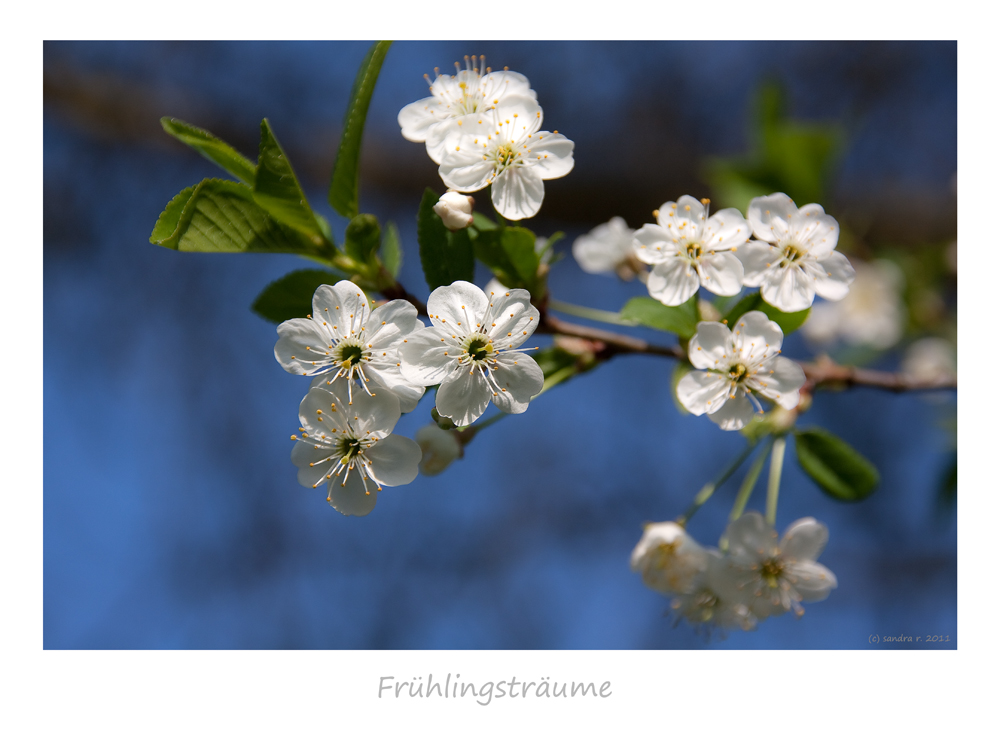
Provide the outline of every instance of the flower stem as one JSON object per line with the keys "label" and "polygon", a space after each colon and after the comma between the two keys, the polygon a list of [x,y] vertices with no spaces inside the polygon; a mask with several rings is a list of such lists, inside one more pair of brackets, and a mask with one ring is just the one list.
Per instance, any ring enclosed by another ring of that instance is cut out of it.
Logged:
{"label": "flower stem", "polygon": [[711,497],[715,490],[725,482],[742,464],[753,451],[757,442],[753,441],[729,464],[717,478],[706,484],[698,493],[689,507],[682,516],[676,520],[679,525],[685,525],[704,503]]}
{"label": "flower stem", "polygon": [[751,494],[755,486],[763,466],[764,461],[767,457],[769,448],[773,444],[773,440],[769,440],[766,444],[765,448],[755,460],[749,470],[740,487],[729,518],[731,522],[736,520],[742,515]]}
{"label": "flower stem", "polygon": [[782,436],[775,439],[772,451],[768,485],[766,516],[767,522],[773,527],[775,527],[778,496],[786,442],[786,437]]}
{"label": "flower stem", "polygon": [[583,318],[616,325],[629,326],[633,325],[633,323],[622,320],[619,313],[580,306],[553,299],[550,299],[548,303],[549,308],[556,311]]}

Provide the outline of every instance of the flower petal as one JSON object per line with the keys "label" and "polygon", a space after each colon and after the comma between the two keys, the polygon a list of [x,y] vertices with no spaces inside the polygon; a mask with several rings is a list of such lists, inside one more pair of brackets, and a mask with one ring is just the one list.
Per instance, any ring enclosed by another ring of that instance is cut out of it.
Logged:
{"label": "flower petal", "polygon": [[762,364],[755,377],[756,382],[753,388],[758,390],[761,394],[773,400],[783,407],[790,410],[796,408],[800,401],[799,391],[806,379],[803,369],[798,363],[783,357],[773,357]]}
{"label": "flower petal", "polygon": [[700,285],[700,280],[697,273],[686,259],[675,257],[668,257],[661,263],[655,265],[649,275],[647,281],[647,287],[650,295],[664,304],[670,306],[676,306],[684,303],[697,292]]}
{"label": "flower petal", "polygon": [[544,196],[544,185],[537,167],[525,165],[509,168],[500,173],[492,182],[492,202],[499,214],[510,220],[519,220],[532,217],[539,212]]}
{"label": "flower petal", "polygon": [[539,320],[539,312],[530,302],[530,292],[522,289],[510,289],[490,296],[490,309],[488,313],[490,325],[486,326],[489,337],[493,339],[495,348],[499,349],[519,347],[537,328]]}
{"label": "flower petal", "polygon": [[360,437],[369,433],[382,437],[387,436],[401,416],[400,403],[395,394],[389,391],[377,391],[370,395],[362,388],[353,390],[353,398],[349,405],[348,413],[356,436]]}
{"label": "flower petal", "polygon": [[688,195],[684,195],[675,203],[671,201],[661,205],[657,217],[658,223],[675,239],[699,240],[705,221],[705,206],[698,200]]}
{"label": "flower petal", "polygon": [[725,536],[728,541],[730,555],[747,556],[757,560],[772,556],[778,542],[777,535],[761,514],[755,511],[751,511],[746,513],[727,527]]}
{"label": "flower petal", "polygon": [[406,338],[399,350],[401,374],[404,380],[412,384],[427,386],[440,384],[456,369],[459,351],[454,342],[444,330],[434,327],[429,327],[417,331]]}
{"label": "flower petal", "polygon": [[701,235],[702,243],[704,248],[711,251],[734,250],[747,242],[751,235],[750,226],[736,208],[726,208],[715,213],[705,222]]}
{"label": "flower petal", "polygon": [[[336,434],[343,432],[350,427],[353,416],[353,408],[348,407],[349,397],[347,385],[348,380],[342,378],[329,385],[319,376],[301,402],[299,408],[299,418],[301,426],[305,428],[311,437],[322,443],[331,443]],[[365,394],[359,387],[356,391]]]}
{"label": "flower petal", "polygon": [[746,426],[752,419],[754,414],[754,409],[747,397],[744,388],[738,387],[733,396],[727,397],[723,405],[708,415],[709,419],[719,425],[722,430],[739,430]]}
{"label": "flower petal", "polygon": [[545,377],[541,369],[532,357],[521,354],[504,354],[499,357],[496,366],[493,370],[494,377],[501,388],[507,390],[492,396],[493,402],[502,410],[509,413],[517,413],[524,412],[530,400],[541,392]]}
{"label": "flower petal", "polygon": [[345,516],[364,516],[370,513],[376,504],[378,492],[375,484],[369,481],[367,491],[357,468],[347,473],[346,484],[344,482],[343,473],[338,477],[330,480],[328,486],[328,501],[333,508]]}
{"label": "flower petal", "polygon": [[783,193],[774,193],[768,196],[753,198],[750,203],[747,212],[747,219],[756,238],[766,242],[777,243],[788,236],[789,222],[799,210],[792,199]]}
{"label": "flower petal", "polygon": [[403,338],[423,327],[418,318],[417,310],[410,302],[400,299],[396,299],[378,307],[371,314],[365,326],[364,340],[369,348],[378,351],[401,344]]}
{"label": "flower petal", "polygon": [[751,241],[738,248],[736,254],[743,264],[744,272],[743,282],[745,286],[758,287],[767,279],[772,264],[780,260],[780,250],[768,243],[761,241]]}
{"label": "flower petal", "polygon": [[451,285],[438,287],[430,294],[427,304],[428,314],[433,324],[451,333],[458,332],[459,337],[475,330],[477,324],[485,314],[489,304],[488,296],[478,287],[466,281],[458,280]]}
{"label": "flower petal", "polygon": [[646,224],[634,233],[634,253],[639,260],[647,264],[655,265],[670,259],[676,258],[677,250],[674,236],[661,226],[654,224]]}
{"label": "flower petal", "polygon": [[347,280],[343,280],[334,285],[320,285],[313,296],[313,319],[329,326],[333,334],[338,337],[357,336],[368,320],[371,312],[370,304],[364,292],[353,283]]}
{"label": "flower petal", "polygon": [[463,135],[456,139],[449,136],[445,143],[445,151],[439,166],[439,175],[447,187],[462,192],[475,192],[487,186],[495,168],[495,163],[486,157],[471,135]]}
{"label": "flower petal", "polygon": [[422,453],[419,446],[415,441],[397,434],[392,434],[369,447],[365,452],[365,456],[371,461],[371,475],[382,484],[388,486],[398,486],[408,484],[416,478]]}
{"label": "flower petal", "polygon": [[537,170],[541,179],[546,180],[557,178],[567,175],[574,167],[573,151],[575,143],[561,134],[544,131],[534,134],[528,139],[522,139],[519,143],[528,150],[523,155],[529,162],[532,168]]}
{"label": "flower petal", "polygon": [[296,318],[282,322],[276,329],[280,339],[275,343],[274,356],[283,369],[293,374],[311,375],[330,371],[330,358],[328,354],[333,348],[330,332],[321,322],[303,318]]}
{"label": "flower petal", "polygon": [[298,483],[304,487],[316,488],[326,483],[326,475],[336,464],[339,459],[328,457],[336,456],[334,449],[330,446],[316,444],[308,441],[297,441],[291,452],[291,460],[298,468]]}
{"label": "flower petal", "polygon": [[743,265],[739,258],[733,252],[725,252],[721,253],[709,253],[700,259],[701,285],[713,293],[724,296],[736,295],[741,291],[743,284]]}
{"label": "flower petal", "polygon": [[783,334],[778,324],[770,320],[764,312],[754,310],[746,313],[737,320],[733,330],[735,342],[740,351],[741,357],[748,359],[752,357],[759,359],[763,356],[765,348],[780,349],[783,341]]}
{"label": "flower petal", "polygon": [[727,368],[718,366],[730,353],[733,347],[733,337],[729,328],[721,323],[706,321],[698,322],[695,335],[690,339],[688,351],[689,358],[693,366],[699,369],[708,369]]}
{"label": "flower petal", "polygon": [[816,259],[826,258],[836,247],[839,236],[839,225],[833,217],[823,213],[822,207],[816,204],[811,204],[802,207],[789,224],[789,238],[808,252],[810,256]]}
{"label": "flower petal", "polygon": [[785,530],[780,546],[783,556],[797,561],[815,561],[820,555],[828,542],[829,536],[828,528],[811,517],[806,517],[795,521]]}
{"label": "flower petal", "polygon": [[425,142],[429,129],[439,123],[441,114],[439,110],[441,103],[434,97],[427,97],[407,105],[400,110],[397,117],[397,121],[400,126],[403,137],[411,142]]}
{"label": "flower petal", "polygon": [[633,232],[622,218],[616,216],[606,223],[597,226],[588,233],[577,238],[573,243],[572,252],[574,257],[583,271],[590,273],[614,272],[618,265],[628,258],[634,247]]}
{"label": "flower petal", "polygon": [[795,266],[790,266],[777,270],[772,270],[761,284],[760,294],[765,301],[784,312],[795,312],[803,310],[811,306],[815,296],[814,279],[806,274],[802,269]]}
{"label": "flower petal", "polygon": [[729,383],[720,375],[713,373],[698,371],[691,371],[682,378],[677,386],[677,396],[679,401],[688,411],[697,416],[702,415],[718,407],[727,400]]}
{"label": "flower petal", "polygon": [[481,416],[489,404],[492,397],[492,392],[480,371],[462,367],[443,380],[437,392],[436,405],[439,414],[449,418],[458,426],[469,425]]}
{"label": "flower petal", "polygon": [[830,590],[837,586],[836,576],[826,567],[814,561],[798,561],[787,566],[786,575],[804,602],[814,602],[824,600],[829,594]]}
{"label": "flower petal", "polygon": [[[400,365],[393,363],[378,367],[370,365],[365,367],[365,374],[372,380],[369,387],[375,394],[380,389],[390,392],[396,396],[399,402],[401,414],[410,412],[415,408],[425,391],[425,385],[407,381],[402,374]],[[323,377],[317,378],[322,382]],[[397,353],[395,358],[399,358]]]}
{"label": "flower petal", "polygon": [[832,252],[829,256],[818,261],[818,265],[823,271],[826,276],[818,276],[814,283],[815,292],[827,300],[839,300],[846,296],[855,278],[855,271],[846,256],[838,252]]}

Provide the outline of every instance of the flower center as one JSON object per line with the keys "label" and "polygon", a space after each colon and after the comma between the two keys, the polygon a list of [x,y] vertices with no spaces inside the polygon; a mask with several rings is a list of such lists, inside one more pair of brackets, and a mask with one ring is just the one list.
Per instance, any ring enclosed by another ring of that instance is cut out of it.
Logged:
{"label": "flower center", "polygon": [[741,362],[730,367],[729,374],[732,381],[739,382],[745,378],[748,372],[747,367]]}
{"label": "flower center", "polygon": [[761,576],[771,588],[777,588],[779,580],[785,568],[779,559],[769,559],[761,565],[760,572]]}
{"label": "flower center", "polygon": [[686,245],[686,252],[689,259],[696,261],[700,259],[703,253],[702,244],[695,242],[693,242]]}
{"label": "flower center", "polygon": [[487,337],[480,335],[471,336],[465,348],[465,352],[473,362],[484,362],[494,351],[491,341]]}
{"label": "flower center", "polygon": [[785,246],[783,256],[783,265],[797,264],[802,259],[806,252],[801,249],[795,244],[789,244]]}
{"label": "flower center", "polygon": [[341,458],[341,463],[348,464],[363,452],[364,447],[359,439],[350,437],[342,437],[337,439],[335,448],[336,452]]}
{"label": "flower center", "polygon": [[334,359],[342,368],[347,370],[363,361],[364,353],[361,344],[349,339],[340,342],[337,346],[334,352]]}
{"label": "flower center", "polygon": [[504,144],[499,146],[496,152],[496,158],[500,168],[505,168],[512,165],[517,155],[512,144]]}

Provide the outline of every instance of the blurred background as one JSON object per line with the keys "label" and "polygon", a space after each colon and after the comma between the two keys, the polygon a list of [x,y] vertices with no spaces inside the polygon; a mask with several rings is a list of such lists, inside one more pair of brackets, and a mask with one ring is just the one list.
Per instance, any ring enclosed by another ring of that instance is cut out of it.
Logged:
{"label": "blurred background", "polygon": [[[528,411],[484,430],[445,473],[384,491],[368,518],[342,518],[317,491],[299,487],[289,456],[306,379],[286,374],[273,359],[274,327],[248,309],[265,284],[306,263],[290,255],[185,255],[148,244],[155,219],[177,191],[221,171],[161,131],[159,117],[169,114],[208,129],[255,159],[261,117],[268,117],[318,212],[329,218],[338,241],[346,223],[326,205],[326,189],[352,81],[368,43],[46,43],[44,55],[44,207],[45,361],[44,638],[45,648],[867,648],[869,635],[947,635],[956,647],[955,392],[898,395],[870,389],[820,393],[799,425],[826,427],[876,463],[883,483],[869,500],[848,506],[822,494],[788,454],[778,515],[779,529],[808,514],[830,526],[830,543],[820,559],[840,580],[829,599],[746,632],[708,640],[667,616],[668,600],[645,587],[627,563],[645,522],[675,518],[745,443],[703,418],[680,417],[670,396],[671,361],[647,356],[621,357],[544,395]],[[813,320],[786,341],[784,355],[804,360],[825,353],[840,361],[917,374],[953,370],[955,353],[956,195],[956,45],[952,43],[768,43],[400,42],[390,49],[371,104],[363,153],[361,209],[398,224],[405,252],[400,280],[422,299],[428,295],[416,250],[416,209],[425,186],[445,191],[423,146],[403,140],[395,120],[400,107],[426,95],[424,75],[473,53],[527,75],[545,111],[545,125],[575,140],[575,170],[547,184],[542,214],[525,224],[541,235],[568,233],[555,249],[568,255],[573,239],[617,214],[639,228],[659,205],[686,193],[745,211],[750,196],[784,190],[800,204],[818,201],[842,224],[841,245],[860,273],[851,304],[817,305]],[[570,255],[553,267],[548,284],[557,299],[609,310],[646,291],[642,283],[583,273]],[[688,529],[704,544],[717,542],[742,474],[738,474],[695,516]],[[395,430],[410,436],[431,418],[429,396]],[[665,344],[670,336],[643,329],[622,330]],[[748,507],[763,509],[763,484]]]}

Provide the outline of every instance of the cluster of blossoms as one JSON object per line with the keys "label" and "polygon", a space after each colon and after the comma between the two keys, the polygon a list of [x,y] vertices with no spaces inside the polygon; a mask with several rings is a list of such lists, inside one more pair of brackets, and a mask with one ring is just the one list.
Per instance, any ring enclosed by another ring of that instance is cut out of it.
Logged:
{"label": "cluster of blossoms", "polygon": [[764,619],[791,611],[800,616],[804,611],[800,603],[822,601],[837,584],[835,574],[816,561],[828,541],[827,528],[810,517],[793,522],[781,538],[759,513],[749,511],[729,525],[723,537],[725,550],[703,547],[677,522],[665,522],[648,525],[632,554],[630,567],[640,573],[646,586],[673,598],[671,605],[679,619],[685,619],[697,627],[751,630]]}
{"label": "cluster of blossoms", "polygon": [[708,202],[685,195],[676,202],[667,202],[654,212],[657,224],[647,224],[632,234],[619,217],[576,241],[573,251],[585,272],[619,271],[634,258],[651,267],[646,283],[651,296],[668,306],[682,305],[702,288],[721,296],[735,296],[745,287],[759,287],[762,299],[785,313],[809,309],[817,295],[835,301],[846,297],[855,274],[847,258],[835,250],[839,235],[839,224],[815,203],[798,208],[786,194],[778,193],[751,200],[746,217],[732,207],[709,214]]}
{"label": "cluster of blossoms", "polygon": [[415,307],[405,300],[393,300],[375,308],[358,285],[346,280],[315,290],[310,317],[290,319],[279,325],[274,357],[290,373],[313,377],[312,385],[300,406],[300,436],[293,435],[292,461],[299,467],[298,482],[313,489],[326,484],[329,504],[345,515],[366,515],[374,506],[382,486],[398,486],[414,481],[422,458],[425,473],[437,473],[462,452],[452,434],[423,428],[415,441],[391,433],[403,412],[412,411],[428,386],[437,385],[436,404],[438,413],[458,426],[470,425],[484,413],[491,401],[506,413],[521,413],[542,389],[543,375],[536,362],[520,347],[536,328],[539,316],[526,290],[514,289],[487,293],[463,280],[433,291],[427,303],[431,326],[423,326]]}
{"label": "cluster of blossoms", "polygon": [[[539,212],[544,195],[543,181],[564,176],[573,169],[573,142],[561,134],[542,130],[543,112],[526,76],[506,70],[495,72],[486,67],[483,56],[467,58],[464,70],[457,62],[455,75],[437,73],[433,82],[428,78],[430,96],[405,106],[398,114],[398,123],[406,140],[425,143],[428,155],[439,167],[439,173],[446,186],[455,193],[472,193],[490,186],[493,205],[498,213],[509,220],[531,218]],[[461,200],[453,195],[446,195],[438,212],[449,227],[455,229],[467,226],[471,221],[471,209],[465,212]],[[459,212],[470,218],[465,223]],[[446,217],[454,212],[454,220]]]}

